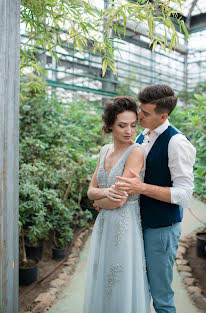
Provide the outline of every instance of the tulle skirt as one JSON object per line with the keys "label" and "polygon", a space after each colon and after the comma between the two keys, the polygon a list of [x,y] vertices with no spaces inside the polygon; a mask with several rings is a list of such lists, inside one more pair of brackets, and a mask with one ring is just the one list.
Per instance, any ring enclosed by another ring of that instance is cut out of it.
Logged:
{"label": "tulle skirt", "polygon": [[149,290],[146,272],[144,249],[139,207],[139,200],[128,201],[121,208],[112,210],[105,210],[101,209],[95,222],[93,230],[87,268],[87,274],[85,290],[83,313],[150,313],[150,301]]}

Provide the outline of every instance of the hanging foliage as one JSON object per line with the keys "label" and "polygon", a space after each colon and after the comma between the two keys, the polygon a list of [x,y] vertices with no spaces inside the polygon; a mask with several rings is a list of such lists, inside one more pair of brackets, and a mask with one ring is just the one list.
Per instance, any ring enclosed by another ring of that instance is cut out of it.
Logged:
{"label": "hanging foliage", "polygon": [[[175,22],[181,33],[182,31],[188,37],[187,30],[181,18],[177,11],[171,8],[170,4],[178,3],[181,10],[181,4],[184,0],[161,1],[157,0],[149,1],[142,0],[136,1],[108,1],[107,10],[102,10],[97,8],[90,1],[76,0],[21,0],[21,22],[26,32],[27,40],[21,45],[21,67],[22,71],[26,67],[31,67],[37,72],[44,70],[38,65],[37,58],[48,52],[58,60],[55,47],[65,42],[71,47],[80,51],[86,48],[90,47],[94,53],[98,52],[101,56],[102,60],[102,71],[104,76],[108,66],[115,72],[116,70],[114,59],[114,42],[119,42],[126,34],[126,29],[128,22],[133,23],[134,29],[143,23],[148,26],[148,35],[153,52],[159,43],[164,50],[169,49],[169,51],[178,45],[179,41],[179,37],[175,27]],[[158,34],[157,29],[160,24],[163,25],[164,31],[163,35]]]}

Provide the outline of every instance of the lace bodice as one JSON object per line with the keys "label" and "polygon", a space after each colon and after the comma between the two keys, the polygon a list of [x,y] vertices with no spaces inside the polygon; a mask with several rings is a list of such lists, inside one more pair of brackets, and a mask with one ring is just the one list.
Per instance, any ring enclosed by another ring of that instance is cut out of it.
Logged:
{"label": "lace bodice", "polygon": [[[126,161],[132,149],[138,146],[141,147],[138,143],[135,143],[127,148],[127,149],[111,170],[107,172],[104,168],[104,160],[107,152],[109,148],[110,144],[104,145],[101,151],[101,153],[100,162],[97,175],[97,181],[100,188],[106,188],[111,186],[117,182],[116,176],[122,176],[124,171]],[[127,201],[133,200],[137,200],[139,198],[139,194],[134,194],[136,195],[131,195],[129,196]],[[144,166],[140,173],[140,177],[143,181],[144,178],[145,168],[145,159],[144,161]]]}

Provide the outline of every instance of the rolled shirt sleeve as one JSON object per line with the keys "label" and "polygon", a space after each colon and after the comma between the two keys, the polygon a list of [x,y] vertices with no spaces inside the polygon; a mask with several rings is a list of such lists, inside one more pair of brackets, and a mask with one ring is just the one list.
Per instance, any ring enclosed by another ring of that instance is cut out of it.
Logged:
{"label": "rolled shirt sleeve", "polygon": [[171,194],[171,203],[180,205],[184,208],[188,208],[190,205],[190,200],[191,200],[194,187],[194,182],[193,167],[195,162],[196,154],[196,149],[191,143],[185,136],[181,134],[177,134],[171,138],[168,147],[168,164],[170,171],[172,183],[172,187],[170,188]]}

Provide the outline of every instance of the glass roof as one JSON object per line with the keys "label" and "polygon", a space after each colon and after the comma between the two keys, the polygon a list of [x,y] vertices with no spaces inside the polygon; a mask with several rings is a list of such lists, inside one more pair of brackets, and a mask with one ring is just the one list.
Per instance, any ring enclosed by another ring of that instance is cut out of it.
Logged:
{"label": "glass roof", "polygon": [[[182,3],[182,8],[181,10],[184,16],[187,17],[191,8],[193,4],[193,3],[197,2],[196,3],[191,13],[192,16],[201,14],[206,13],[206,0],[187,0],[183,2]],[[170,2],[170,6],[175,9],[180,10],[178,4]]]}
{"label": "glass roof", "polygon": [[[171,0],[170,1],[170,7],[181,11],[185,17],[187,17],[191,8],[194,2],[195,3],[196,3],[191,13],[192,16],[197,15],[204,13],[206,13],[206,0],[181,0],[182,4],[182,8],[181,10],[178,3],[175,3]],[[91,0],[92,4],[93,3],[99,8],[103,9],[104,7],[104,0]],[[123,0],[117,0],[119,2],[126,2]],[[106,1],[110,2],[109,0]],[[137,1],[138,3],[138,0],[134,0]],[[115,0],[111,0],[114,1],[116,1]],[[126,0],[128,1],[130,0]],[[141,2],[142,4],[142,1]]]}

